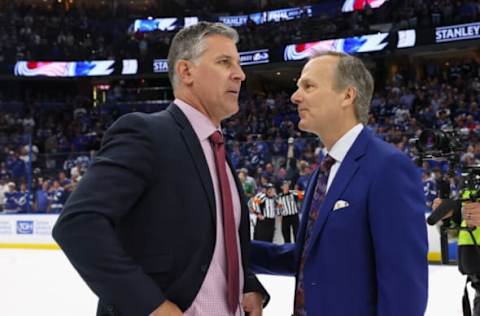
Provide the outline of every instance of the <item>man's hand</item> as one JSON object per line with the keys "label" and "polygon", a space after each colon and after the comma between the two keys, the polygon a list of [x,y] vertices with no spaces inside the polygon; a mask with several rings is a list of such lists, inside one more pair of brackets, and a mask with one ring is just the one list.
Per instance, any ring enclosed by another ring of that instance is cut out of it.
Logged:
{"label": "man's hand", "polygon": [[[434,212],[442,202],[442,199],[438,198],[435,198],[432,204],[432,212]],[[449,211],[442,219],[445,219],[451,217],[453,213],[453,211]]]}
{"label": "man's hand", "polygon": [[468,202],[470,203],[466,203],[463,207],[463,217],[469,227],[473,227],[480,226],[480,203],[476,202],[471,202],[473,203]]}
{"label": "man's hand", "polygon": [[435,211],[436,207],[437,209],[438,207],[442,202],[442,199],[438,198],[436,198],[433,200],[432,207],[432,211]]}
{"label": "man's hand", "polygon": [[250,316],[260,316],[262,315],[263,307],[263,297],[260,293],[254,292],[250,292],[243,295],[242,306],[245,312],[248,312]]}
{"label": "man's hand", "polygon": [[179,307],[170,301],[167,300],[163,303],[151,314],[148,316],[182,316],[183,314]]}
{"label": "man's hand", "polygon": [[264,215],[260,214],[257,214],[257,216],[258,220],[264,221],[263,220],[265,219]]}

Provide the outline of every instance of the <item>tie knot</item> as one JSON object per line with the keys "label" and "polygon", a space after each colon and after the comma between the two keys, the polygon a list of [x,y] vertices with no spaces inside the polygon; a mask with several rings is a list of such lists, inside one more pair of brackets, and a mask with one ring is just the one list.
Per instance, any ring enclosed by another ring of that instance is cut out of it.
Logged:
{"label": "tie knot", "polygon": [[320,167],[322,172],[329,172],[331,168],[336,161],[335,159],[328,154],[327,154],[322,161]]}
{"label": "tie knot", "polygon": [[209,138],[212,144],[217,145],[222,145],[224,142],[222,134],[218,131],[215,131],[215,132],[211,134]]}

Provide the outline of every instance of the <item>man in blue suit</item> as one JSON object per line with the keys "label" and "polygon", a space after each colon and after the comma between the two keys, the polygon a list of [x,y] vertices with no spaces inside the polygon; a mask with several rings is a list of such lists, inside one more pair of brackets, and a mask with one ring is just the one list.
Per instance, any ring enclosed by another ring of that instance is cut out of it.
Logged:
{"label": "man in blue suit", "polygon": [[303,205],[302,218],[296,244],[275,245],[262,242],[254,242],[251,257],[254,271],[261,273],[296,275],[295,302],[295,315],[322,316],[419,316],[424,314],[427,302],[428,284],[427,240],[424,212],[425,204],[420,174],[406,155],[374,136],[364,125],[367,120],[373,88],[373,77],[358,58],[340,53],[327,52],[316,55],[305,65],[298,83],[298,89],[290,99],[297,105],[300,118],[299,128],[319,136],[326,149],[323,165],[312,174],[307,188]]}

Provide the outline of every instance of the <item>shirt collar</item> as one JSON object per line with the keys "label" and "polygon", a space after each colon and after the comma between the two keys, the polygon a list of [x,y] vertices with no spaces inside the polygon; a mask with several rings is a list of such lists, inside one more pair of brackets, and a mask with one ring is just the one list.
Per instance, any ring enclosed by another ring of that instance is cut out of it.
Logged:
{"label": "shirt collar", "polygon": [[359,123],[352,128],[339,139],[332,147],[330,151],[324,150],[324,155],[328,154],[338,162],[341,163],[344,159],[347,153],[364,127],[363,124]]}
{"label": "shirt collar", "polygon": [[173,101],[180,109],[187,118],[187,119],[191,125],[200,141],[207,140],[210,136],[212,134],[216,131],[221,132],[220,128],[215,127],[209,118],[203,113],[199,111],[189,104],[177,98]]}

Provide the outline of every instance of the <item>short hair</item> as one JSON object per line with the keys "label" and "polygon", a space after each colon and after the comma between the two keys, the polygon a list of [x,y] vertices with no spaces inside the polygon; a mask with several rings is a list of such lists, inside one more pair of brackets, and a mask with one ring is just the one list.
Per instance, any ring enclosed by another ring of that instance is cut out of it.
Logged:
{"label": "short hair", "polygon": [[335,79],[333,83],[333,88],[336,90],[342,90],[350,86],[355,87],[357,94],[354,101],[355,115],[360,122],[367,124],[369,110],[374,88],[374,80],[370,72],[366,67],[362,60],[354,56],[340,52],[330,51],[323,51],[321,52],[315,52],[310,58],[310,60],[324,56],[331,56],[339,58],[335,74]]}
{"label": "short hair", "polygon": [[234,29],[221,23],[203,22],[190,26],[182,29],[175,35],[171,43],[168,54],[168,73],[170,81],[174,90],[178,84],[178,78],[175,69],[176,63],[180,60],[188,60],[193,61],[202,55],[206,48],[205,41],[206,38],[213,35],[220,35],[231,39],[237,44],[239,37],[237,31]]}

